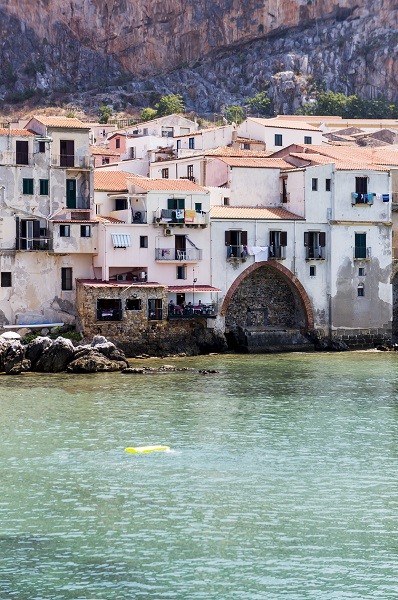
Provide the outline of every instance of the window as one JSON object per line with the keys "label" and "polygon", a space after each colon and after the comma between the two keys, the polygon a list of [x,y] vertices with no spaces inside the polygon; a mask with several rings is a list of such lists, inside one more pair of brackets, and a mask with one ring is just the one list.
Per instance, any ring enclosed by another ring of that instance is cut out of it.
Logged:
{"label": "window", "polygon": [[28,141],[16,141],[16,164],[21,165],[28,165],[29,163],[29,156],[28,152],[29,148]]}
{"label": "window", "polygon": [[283,145],[282,138],[282,134],[275,134],[274,143],[275,146],[281,146]]}
{"label": "window", "polygon": [[232,258],[246,258],[247,235],[247,231],[235,230],[229,230],[225,232],[225,244],[227,248],[227,259]]}
{"label": "window", "polygon": [[187,168],[187,177],[190,179],[194,179],[194,169],[193,165],[188,165]]}
{"label": "window", "polygon": [[315,277],[316,275],[316,267],[315,265],[311,265],[310,268],[310,273],[309,271],[310,277]]}
{"label": "window", "polygon": [[127,199],[125,198],[116,198],[115,201],[115,211],[126,210],[128,206]]}
{"label": "window", "polygon": [[163,180],[164,179],[168,179],[169,177],[169,169],[167,168],[163,168],[161,172]]}
{"label": "window", "polygon": [[60,227],[60,237],[70,237],[70,226],[68,223],[67,225],[61,224]]}
{"label": "window", "polygon": [[356,180],[355,191],[358,194],[367,194],[368,190],[368,178],[366,177],[356,177],[355,180]]}
{"label": "window", "polygon": [[148,319],[151,320],[162,320],[163,316],[162,305],[162,300],[160,299],[149,299],[148,302]]}
{"label": "window", "polygon": [[202,203],[195,203],[195,212],[197,213],[201,213],[202,211]]}
{"label": "window", "polygon": [[47,179],[41,179],[39,180],[40,188],[40,195],[48,195],[49,191],[49,180]]}
{"label": "window", "polygon": [[183,266],[177,266],[176,273],[176,279],[180,279],[184,280],[187,279],[187,266],[185,265],[181,265]]}
{"label": "window", "polygon": [[140,248],[148,248],[148,236],[140,236]]}
{"label": "window", "polygon": [[142,310],[142,300],[137,298],[130,298],[126,299],[125,309],[128,310],[138,311]]}
{"label": "window", "polygon": [[363,267],[359,267],[358,270],[358,276],[362,277],[366,275],[365,270],[365,268]]}
{"label": "window", "polygon": [[167,209],[172,212],[169,213],[171,220],[171,222],[176,223],[185,223],[185,198],[169,198]]}
{"label": "window", "polygon": [[75,155],[74,140],[60,140],[60,167],[74,167],[74,153]]}
{"label": "window", "polygon": [[120,149],[120,138],[117,137],[115,140],[115,145],[116,149]]}
{"label": "window", "polygon": [[135,159],[136,157],[136,148],[134,147],[130,147],[129,152],[129,158],[131,159]]}
{"label": "window", "polygon": [[311,187],[312,191],[317,191],[318,189],[318,179],[316,178],[312,178],[312,182]]}
{"label": "window", "polygon": [[107,157],[102,157],[102,165],[105,165],[110,164],[110,159]]}
{"label": "window", "polygon": [[281,202],[283,203],[287,203],[289,199],[289,195],[287,191],[287,177],[282,177],[282,183]]}
{"label": "window", "polygon": [[181,140],[179,140],[181,139],[177,140],[177,150],[180,150],[181,148]]}
{"label": "window", "polygon": [[304,244],[306,251],[306,259],[325,259],[326,255],[325,254],[326,236],[325,232],[315,231],[304,232]]}
{"label": "window", "polygon": [[72,268],[70,267],[65,267],[61,268],[61,289],[64,291],[68,291],[72,290]]}
{"label": "window", "polygon": [[174,133],[174,128],[172,127],[164,127],[166,126],[162,127],[161,134],[162,137],[173,137]]}
{"label": "window", "polygon": [[331,191],[331,179],[326,179],[325,182],[325,191]]}
{"label": "window", "polygon": [[97,320],[104,321],[122,321],[122,299],[106,299],[97,299]]}
{"label": "window", "polygon": [[359,284],[357,288],[357,296],[359,297],[363,297],[365,296],[364,289],[364,284]]}
{"label": "window", "polygon": [[355,233],[355,237],[354,258],[357,259],[366,259],[367,257],[366,238],[366,233]]}
{"label": "window", "polygon": [[2,272],[1,275],[1,287],[12,287],[12,276],[11,272]]}
{"label": "window", "polygon": [[246,150],[250,150],[250,143],[243,143],[243,149]]}
{"label": "window", "polygon": [[33,195],[34,184],[34,180],[30,178],[23,178],[23,194],[32,195]]}
{"label": "window", "polygon": [[312,137],[310,136],[304,136],[304,144],[312,144]]}
{"label": "window", "polygon": [[287,234],[287,232],[281,231],[269,231],[269,258],[280,259],[286,258]]}
{"label": "window", "polygon": [[352,195],[352,204],[373,204],[373,197],[374,199],[373,193],[368,193],[368,177],[355,177],[355,191]]}
{"label": "window", "polygon": [[84,238],[87,238],[91,237],[91,226],[89,225],[81,225],[80,230],[80,236]]}
{"label": "window", "polygon": [[38,152],[41,153],[45,153],[46,148],[45,146],[45,142],[43,141],[39,141],[38,148]]}
{"label": "window", "polygon": [[229,206],[230,204],[230,199],[226,197],[224,197],[223,202],[224,206]]}
{"label": "window", "polygon": [[194,137],[190,137],[188,140],[188,145],[189,149],[194,149],[195,147],[195,139]]}

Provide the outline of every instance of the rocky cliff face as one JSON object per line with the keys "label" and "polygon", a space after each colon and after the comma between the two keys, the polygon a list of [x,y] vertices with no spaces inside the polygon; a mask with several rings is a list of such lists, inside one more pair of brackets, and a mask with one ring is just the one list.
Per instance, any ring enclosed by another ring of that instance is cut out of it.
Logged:
{"label": "rocky cliff face", "polygon": [[396,0],[339,0],[335,4],[319,0],[157,0],[20,0],[0,0],[0,64],[0,94],[25,92],[29,89],[69,91],[103,90],[112,85],[123,85],[125,91],[135,95],[136,102],[150,91],[183,93],[190,107],[202,110],[219,110],[220,104],[238,100],[262,87],[267,79],[278,111],[299,104],[308,92],[311,81],[324,80],[327,87],[368,96],[373,94],[395,95],[398,70],[396,24],[398,20]]}

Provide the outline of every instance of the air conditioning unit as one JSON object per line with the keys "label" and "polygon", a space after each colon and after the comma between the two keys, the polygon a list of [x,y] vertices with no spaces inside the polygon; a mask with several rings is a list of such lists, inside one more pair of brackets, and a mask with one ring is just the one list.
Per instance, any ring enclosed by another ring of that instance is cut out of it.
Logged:
{"label": "air conditioning unit", "polygon": [[117,275],[117,280],[120,281],[126,281],[127,279],[127,275],[125,274],[121,274]]}
{"label": "air conditioning unit", "polygon": [[165,237],[169,237],[173,235],[173,230],[170,228],[165,228],[164,231],[164,235]]}

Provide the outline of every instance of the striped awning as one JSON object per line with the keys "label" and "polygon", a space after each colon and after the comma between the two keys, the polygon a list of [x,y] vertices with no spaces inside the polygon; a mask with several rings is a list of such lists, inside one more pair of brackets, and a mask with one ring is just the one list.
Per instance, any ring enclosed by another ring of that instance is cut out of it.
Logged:
{"label": "striped awning", "polygon": [[126,248],[131,246],[131,236],[128,234],[111,234],[112,238],[112,241],[114,248]]}

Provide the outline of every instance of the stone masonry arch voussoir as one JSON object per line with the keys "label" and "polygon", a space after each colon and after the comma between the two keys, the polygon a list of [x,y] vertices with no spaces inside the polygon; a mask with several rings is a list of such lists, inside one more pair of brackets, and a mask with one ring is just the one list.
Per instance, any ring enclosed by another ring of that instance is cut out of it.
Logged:
{"label": "stone masonry arch voussoir", "polygon": [[265,267],[279,271],[288,281],[298,295],[304,311],[306,322],[306,329],[310,330],[314,328],[314,318],[312,306],[310,299],[302,284],[294,274],[283,265],[276,261],[273,261],[271,265],[269,261],[263,261],[252,264],[239,275],[232,284],[225,297],[220,312],[221,316],[225,316],[234,293],[245,278],[246,278],[254,271],[262,267]]}

